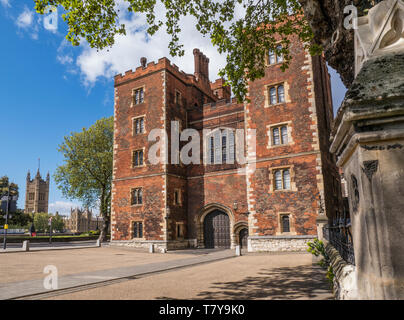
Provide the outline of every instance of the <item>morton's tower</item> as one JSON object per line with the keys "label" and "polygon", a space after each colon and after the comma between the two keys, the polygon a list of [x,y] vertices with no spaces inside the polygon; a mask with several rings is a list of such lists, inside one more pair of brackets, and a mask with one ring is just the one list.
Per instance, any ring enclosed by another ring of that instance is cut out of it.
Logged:
{"label": "morton's tower", "polygon": [[48,172],[46,179],[47,180],[43,180],[38,169],[35,179],[31,180],[30,172],[28,171],[26,183],[25,213],[48,213],[48,205],[49,193],[50,177]]}

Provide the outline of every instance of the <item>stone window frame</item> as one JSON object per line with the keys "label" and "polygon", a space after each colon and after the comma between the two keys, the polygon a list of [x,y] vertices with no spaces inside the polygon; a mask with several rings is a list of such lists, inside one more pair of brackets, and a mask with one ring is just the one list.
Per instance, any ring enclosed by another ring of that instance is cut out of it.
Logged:
{"label": "stone window frame", "polygon": [[[177,240],[181,240],[185,239],[185,222],[181,221],[180,222],[176,222],[175,233],[175,239]],[[178,227],[180,227],[180,237],[178,234]]]}
{"label": "stone window frame", "polygon": [[[176,116],[170,121],[177,121],[178,123],[178,132],[180,137],[183,130],[183,120],[180,118]],[[181,139],[180,142],[180,147],[178,151],[178,162],[180,162],[176,165],[181,165],[179,166],[184,167],[184,165],[182,161],[181,160]]]}
{"label": "stone window frame", "polygon": [[[173,205],[178,206],[182,206],[182,192],[181,188],[176,188],[174,189],[173,198]],[[176,193],[178,193],[178,204],[176,201]]]}
{"label": "stone window frame", "polygon": [[[285,104],[291,102],[289,94],[289,85],[287,81],[280,81],[272,83],[271,83],[264,85],[264,92],[263,92],[265,100],[264,107],[267,108]],[[278,100],[278,87],[283,84],[284,90],[284,101],[273,104],[270,103],[270,94],[269,92],[272,87],[276,87],[277,98]]]}
{"label": "stone window frame", "polygon": [[[130,220],[130,230],[129,230],[131,237],[132,241],[133,239],[140,240],[145,240],[144,233],[144,220],[138,219],[133,219],[135,220]],[[134,223],[141,223],[142,225],[142,237],[134,237],[134,227],[133,229]]]}
{"label": "stone window frame", "polygon": [[[287,122],[283,122],[271,124],[267,125],[268,142],[267,149],[287,146],[294,145],[294,142],[292,134],[293,129],[292,122],[293,121],[285,121]],[[284,126],[288,127],[287,128],[288,138],[288,143],[284,144],[275,145],[273,139],[273,129],[282,127]]]}
{"label": "stone window frame", "polygon": [[[146,166],[145,161],[145,147],[137,149],[133,149],[131,152],[131,167],[132,169],[141,168]],[[134,153],[139,151],[142,151],[143,153],[142,165],[139,165],[135,166],[134,163]]]}
{"label": "stone window frame", "polygon": [[[296,186],[294,165],[293,164],[291,165],[286,165],[282,166],[272,167],[269,170],[269,193],[280,192],[294,192],[298,191]],[[285,169],[289,169],[290,175],[290,189],[275,189],[275,172],[278,170],[287,170]]]}
{"label": "stone window frame", "polygon": [[[133,137],[141,135],[147,134],[146,125],[146,115],[144,114],[139,116],[133,117],[132,118],[132,135]],[[141,133],[136,133],[136,129],[135,120],[139,119],[142,118],[143,118],[143,127],[144,131]]]}
{"label": "stone window frame", "polygon": [[[180,91],[176,89],[175,88],[174,103],[175,105],[182,106],[182,95],[181,91]],[[178,96],[179,94],[179,98]]]}
{"label": "stone window frame", "polygon": [[[295,220],[294,215],[290,212],[278,212],[277,215],[277,221],[278,223],[276,235],[297,235],[297,233],[295,227]],[[282,217],[284,216],[288,216],[289,218],[289,232],[283,232]]]}
{"label": "stone window frame", "polygon": [[[130,188],[130,206],[133,207],[139,207],[143,206],[144,202],[144,197],[143,188],[144,190],[143,186],[136,186],[138,187]],[[140,189],[142,192],[142,203],[138,204],[140,203],[132,204],[133,189],[134,190],[136,189]]]}
{"label": "stone window frame", "polygon": [[31,201],[35,200],[35,193],[30,192],[28,195],[28,200]]}
{"label": "stone window frame", "polygon": [[[145,85],[143,85],[132,89],[132,93],[131,106],[129,107],[132,107],[143,104],[145,101],[146,89]],[[139,103],[135,103],[135,91],[142,89],[143,91],[143,101]]]}
{"label": "stone window frame", "polygon": [[[277,65],[281,65],[285,61],[283,55],[282,56],[282,60],[280,61],[278,61],[278,56],[274,51],[275,61],[277,62],[273,63],[270,63],[270,58],[269,60],[270,53],[269,55],[270,50],[268,50],[267,54],[265,56],[265,67],[273,66]],[[282,45],[280,41],[278,42],[276,42],[276,47],[281,46],[282,48]]]}

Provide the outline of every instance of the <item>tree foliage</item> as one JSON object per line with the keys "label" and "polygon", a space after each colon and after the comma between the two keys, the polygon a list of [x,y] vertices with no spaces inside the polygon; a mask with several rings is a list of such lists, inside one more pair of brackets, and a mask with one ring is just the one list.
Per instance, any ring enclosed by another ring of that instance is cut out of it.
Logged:
{"label": "tree foliage", "polygon": [[[303,43],[309,44],[310,53],[314,54],[320,52],[320,47],[312,42],[313,34],[305,18],[298,0],[162,0],[158,3],[154,0],[35,0],[37,13],[44,14],[48,5],[61,6],[65,12],[62,17],[68,26],[68,33],[66,37],[73,45],[77,46],[85,39],[92,48],[102,49],[112,46],[116,35],[126,35],[125,25],[119,22],[119,4],[125,3],[129,12],[145,15],[148,23],[148,35],[154,35],[160,28],[164,28],[171,39],[169,43],[170,55],[175,56],[184,54],[183,46],[180,41],[180,22],[182,18],[188,15],[195,17],[197,30],[204,36],[209,36],[213,44],[221,54],[225,54],[227,58],[227,64],[220,72],[221,76],[227,79],[239,101],[243,100],[247,94],[246,86],[249,80],[254,80],[263,76],[265,68],[265,58],[269,49],[285,57],[282,69],[286,69],[291,58],[290,47],[290,35],[297,35]],[[159,18],[161,7],[165,10],[165,18]],[[236,12],[241,10],[245,13],[242,17],[237,16]],[[276,47],[280,40],[282,46],[281,50]]]}
{"label": "tree foliage", "polygon": [[[23,210],[17,209],[17,211],[16,212],[12,212],[9,216],[8,222],[10,230],[11,229],[24,229],[29,227],[33,220],[31,215],[27,213],[26,214]],[[6,224],[5,223],[5,216],[3,215],[0,219],[0,225]]]}
{"label": "tree foliage", "polygon": [[102,233],[103,238],[106,234],[110,219],[110,207],[112,175],[113,147],[113,117],[100,119],[93,125],[87,129],[85,128],[80,132],[74,132],[64,138],[64,142],[59,147],[58,151],[62,153],[64,158],[64,164],[58,167],[54,176],[55,182],[65,197],[72,199],[78,199],[87,207],[99,207],[100,213],[104,219],[104,229]]}
{"label": "tree foliage", "polygon": [[58,214],[54,215],[46,213],[36,213],[34,216],[34,224],[36,232],[42,232],[40,233],[49,232],[50,228],[49,223],[49,218],[52,217],[52,231],[57,231],[61,232],[64,231],[64,223],[63,218],[59,215]]}
{"label": "tree foliage", "polygon": [[17,196],[18,198],[19,193],[18,189],[18,185],[10,182],[8,177],[6,176],[4,176],[0,178],[0,198],[8,195],[8,190],[10,196]]}

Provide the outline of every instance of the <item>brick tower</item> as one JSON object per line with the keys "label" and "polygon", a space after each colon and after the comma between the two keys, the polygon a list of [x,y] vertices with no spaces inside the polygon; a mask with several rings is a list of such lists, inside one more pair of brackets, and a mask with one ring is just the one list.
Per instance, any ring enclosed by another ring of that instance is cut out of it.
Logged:
{"label": "brick tower", "polygon": [[[115,77],[115,123],[111,231],[113,244],[146,247],[153,244],[164,249],[195,247],[233,247],[238,244],[248,247],[250,251],[305,250],[306,242],[317,235],[316,217],[340,209],[339,177],[334,158],[330,155],[328,137],[333,115],[329,74],[323,57],[310,57],[299,41],[291,39],[294,58],[285,73],[279,68],[283,58],[268,53],[265,77],[249,84],[249,103],[241,104],[231,98],[230,88],[225,86],[224,79],[209,82],[209,60],[199,49],[194,49],[195,74],[186,74],[165,58],[149,63],[143,57],[137,69]],[[189,140],[181,139],[171,134],[175,127],[178,122],[179,132],[190,129],[200,138],[200,163],[188,164],[176,161],[175,145],[184,148]],[[161,147],[158,156],[168,161],[157,163],[149,157],[158,141]],[[248,162],[240,162],[236,156],[239,152]]]}
{"label": "brick tower", "polygon": [[43,180],[38,169],[37,173],[34,179],[31,180],[30,174],[29,170],[26,179],[26,187],[25,210],[26,213],[48,213],[49,190],[50,180],[50,176],[48,172],[46,179],[47,180]]}

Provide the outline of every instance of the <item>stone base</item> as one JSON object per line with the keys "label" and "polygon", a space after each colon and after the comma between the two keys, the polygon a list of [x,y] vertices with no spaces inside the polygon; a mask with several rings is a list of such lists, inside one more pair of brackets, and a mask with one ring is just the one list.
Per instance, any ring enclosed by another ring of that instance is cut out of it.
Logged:
{"label": "stone base", "polygon": [[357,285],[357,278],[356,269],[354,265],[350,265],[343,259],[335,248],[331,244],[324,240],[325,245],[325,249],[327,254],[330,258],[330,264],[333,270],[334,275],[333,284],[333,289],[334,295],[337,300],[354,300],[359,299],[359,295]]}
{"label": "stone base", "polygon": [[154,245],[155,252],[164,252],[168,250],[176,250],[183,249],[196,248],[196,243],[197,243],[196,239],[186,239],[182,240],[173,240],[169,241],[157,240],[115,240],[110,242],[110,246],[117,246],[124,247],[139,248],[149,250],[150,244]]}
{"label": "stone base", "polygon": [[314,240],[318,236],[310,235],[293,235],[289,236],[286,235],[282,236],[250,236],[248,239],[248,252],[307,252],[308,247],[307,243]]}

